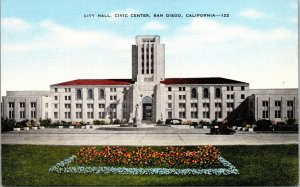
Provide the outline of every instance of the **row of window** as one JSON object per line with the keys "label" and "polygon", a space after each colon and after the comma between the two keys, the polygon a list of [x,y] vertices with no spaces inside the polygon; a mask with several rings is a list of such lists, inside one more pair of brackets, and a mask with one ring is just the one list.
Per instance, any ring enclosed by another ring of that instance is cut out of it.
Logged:
{"label": "row of window", "polygon": [[[232,86],[227,86],[227,91],[233,91],[234,89],[234,87]],[[179,87],[179,91],[185,91],[185,88],[187,87]],[[215,92],[219,92],[222,90],[220,88],[216,88]],[[245,86],[241,86],[241,90],[244,91],[245,90]],[[172,87],[168,87],[168,91],[172,91]],[[192,88],[191,91],[192,93],[193,90],[197,91],[196,88]],[[205,88],[203,89],[208,91],[208,88]]]}
{"label": "row of window", "polygon": [[[196,91],[192,91],[191,94],[191,99],[197,99],[198,97],[198,93]],[[216,92],[215,97],[215,99],[221,99],[222,97],[220,92]],[[206,92],[207,91],[203,92],[203,94],[202,98],[209,98],[209,94],[208,91]],[[234,99],[234,94],[227,94],[227,99]],[[177,95],[179,96],[179,100],[184,100],[186,99],[186,95]],[[245,94],[241,94],[241,99],[245,99]],[[168,95],[168,99],[170,100],[172,99],[172,95]]]}
{"label": "row of window", "polygon": [[[116,92],[116,88],[114,87],[115,88],[110,88],[110,92]],[[71,88],[65,88],[65,92],[71,92]],[[58,88],[54,88],[54,91],[57,92],[58,92]],[[99,89],[102,90],[104,91],[104,89]],[[81,89],[80,88],[80,90],[81,90]]]}
{"label": "row of window", "polygon": [[[109,108],[116,108],[117,104],[113,103],[111,104],[109,104]],[[64,105],[66,109],[70,109],[71,108],[71,104],[66,104]],[[79,109],[83,108],[82,107],[82,104],[76,104],[76,108]],[[87,108],[94,108],[94,104],[87,104]],[[98,107],[101,108],[105,108],[105,104],[98,104]],[[54,108],[58,108],[58,104],[54,104]],[[126,108],[126,106],[124,103],[123,108]]]}
{"label": "row of window", "polygon": [[[26,115],[25,111],[20,111],[19,114],[20,119],[26,119]],[[31,119],[35,119],[36,117],[36,111],[31,111],[30,113],[30,117]],[[15,115],[14,117],[14,111],[9,111],[9,119],[14,119]]]}
{"label": "row of window", "polygon": [[[179,108],[186,108],[186,103],[179,103]],[[191,103],[191,108],[198,108],[198,103]],[[215,108],[222,108],[222,103],[215,103]],[[234,103],[227,103],[227,108],[234,108]],[[210,107],[210,103],[203,103],[203,108],[208,108]],[[169,103],[167,104],[168,108],[172,108],[172,103]]]}
{"label": "row of window", "polygon": [[[105,119],[106,116],[106,112],[99,112],[98,114],[98,118],[101,119]],[[94,112],[87,112],[87,119],[94,119]],[[71,112],[65,112],[64,115],[65,119],[71,119]],[[113,112],[110,112],[110,117],[113,118],[117,118],[117,113],[115,111],[111,111]],[[82,112],[76,112],[76,119],[82,119]],[[54,119],[58,119],[58,112],[54,112]]]}
{"label": "row of window", "polygon": [[[262,118],[267,118],[265,119],[269,118],[269,111],[267,110],[263,110],[262,113]],[[282,111],[280,110],[275,110],[274,113],[275,118],[281,118],[281,115]],[[285,117],[290,118],[294,118],[293,111],[291,110],[287,110],[287,116]]]}
{"label": "row of window", "polygon": [[[110,98],[110,100],[117,100],[117,96],[115,95],[111,95]],[[71,96],[65,96],[65,100],[71,100]],[[91,95],[86,98],[88,99],[93,99],[93,95]],[[81,95],[77,97],[75,98],[77,99],[82,99]],[[54,100],[58,100],[58,96],[54,96]],[[103,98],[101,97],[98,99],[104,99],[104,96]]]}
{"label": "row of window", "polygon": [[[203,118],[205,119],[209,119],[210,117],[210,112],[204,111],[203,114]],[[180,111],[179,114],[179,118],[181,118],[185,119],[186,117],[186,112],[184,111]],[[198,112],[192,111],[190,116],[192,117],[190,118],[193,118],[197,119],[198,117]],[[218,111],[215,112],[215,117],[218,118],[222,118],[222,113]],[[173,118],[173,113],[172,111],[168,111],[168,118]]]}
{"label": "row of window", "polygon": [[[265,107],[269,107],[269,101],[262,101],[262,106]],[[282,105],[281,101],[275,101],[275,107],[281,107],[281,103]],[[293,101],[287,101],[287,107],[293,107]]]}
{"label": "row of window", "polygon": [[[20,108],[25,108],[25,102],[20,102],[19,104]],[[30,105],[31,108],[36,108],[36,102],[31,102]],[[14,102],[9,102],[8,105],[9,103],[9,108],[14,108]]]}

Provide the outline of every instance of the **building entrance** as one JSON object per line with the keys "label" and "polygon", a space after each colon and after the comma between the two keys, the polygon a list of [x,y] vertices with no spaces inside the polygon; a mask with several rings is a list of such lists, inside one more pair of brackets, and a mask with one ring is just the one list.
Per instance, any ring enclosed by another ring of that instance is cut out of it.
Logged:
{"label": "building entrance", "polygon": [[152,104],[147,104],[149,103],[145,104],[147,103],[143,104],[143,120],[151,121],[152,119]]}
{"label": "building entrance", "polygon": [[152,103],[152,98],[148,96],[147,96],[143,98],[142,103],[142,111],[143,117],[142,115],[142,120],[147,121],[152,121],[153,116],[152,115],[152,108],[153,110]]}

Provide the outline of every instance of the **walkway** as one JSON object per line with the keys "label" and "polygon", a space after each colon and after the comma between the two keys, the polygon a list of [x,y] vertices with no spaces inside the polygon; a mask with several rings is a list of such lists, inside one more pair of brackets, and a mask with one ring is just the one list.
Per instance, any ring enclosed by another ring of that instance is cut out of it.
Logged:
{"label": "walkway", "polygon": [[255,145],[278,144],[298,144],[298,134],[294,133],[260,133],[239,131],[233,135],[212,135],[206,134],[210,131],[207,129],[179,129],[159,127],[153,130],[149,129],[141,131],[115,131],[107,130],[85,129],[50,129],[10,132],[2,134],[2,144],[26,144],[49,145],[138,145],[142,146],[153,145],[211,145]]}

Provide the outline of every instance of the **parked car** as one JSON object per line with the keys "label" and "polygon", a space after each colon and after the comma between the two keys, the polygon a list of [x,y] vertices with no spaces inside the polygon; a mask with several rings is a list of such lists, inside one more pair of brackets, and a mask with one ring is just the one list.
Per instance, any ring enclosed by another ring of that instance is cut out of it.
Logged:
{"label": "parked car", "polygon": [[211,128],[211,129],[210,133],[213,134],[226,134],[224,135],[234,134],[236,131],[232,129],[231,129],[227,126],[222,125],[224,126],[219,126],[219,128]]}
{"label": "parked car", "polygon": [[180,119],[166,119],[165,124],[174,125],[178,125],[182,124],[182,120]]}

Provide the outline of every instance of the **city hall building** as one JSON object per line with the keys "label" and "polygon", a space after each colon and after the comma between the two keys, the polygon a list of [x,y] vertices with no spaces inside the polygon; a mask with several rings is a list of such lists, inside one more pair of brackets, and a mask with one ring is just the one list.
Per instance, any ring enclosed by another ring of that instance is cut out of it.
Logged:
{"label": "city hall building", "polygon": [[232,116],[236,118],[244,118],[267,119],[277,121],[283,121],[289,118],[294,118],[298,119],[298,89],[249,89],[249,83],[220,77],[198,78],[165,78],[165,45],[160,43],[160,37],[156,35],[144,35],[136,37],[136,44],[132,46],[132,77],[129,79],[81,79],[68,81],[51,85],[49,91],[7,91],[7,95],[2,97],[2,116],[20,121],[25,119],[36,120],[49,118],[53,121],[78,121],[91,122],[96,119],[99,120],[103,119],[110,121],[117,119],[124,119],[128,120],[135,119],[137,123],[155,122],[158,120],[165,120],[169,118],[179,118],[185,120],[198,121],[202,120],[211,122],[213,120],[222,121]]}

